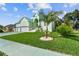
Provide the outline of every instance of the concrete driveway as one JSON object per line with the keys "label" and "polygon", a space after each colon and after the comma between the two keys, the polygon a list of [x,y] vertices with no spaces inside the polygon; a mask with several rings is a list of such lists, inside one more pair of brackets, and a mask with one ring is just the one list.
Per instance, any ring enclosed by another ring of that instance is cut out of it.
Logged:
{"label": "concrete driveway", "polygon": [[5,33],[0,33],[0,36],[10,35],[13,34],[17,34],[22,32],[7,32]]}
{"label": "concrete driveway", "polygon": [[0,38],[0,51],[4,52],[5,53],[9,56],[68,56],[68,55],[61,53],[53,51],[48,50],[35,47],[27,45],[26,45],[19,43],[7,40],[3,39]]}
{"label": "concrete driveway", "polygon": [[[23,44],[11,41],[0,38],[0,51],[1,51],[5,53],[10,56],[68,56],[68,55],[61,53],[53,51],[48,50],[35,47]],[[9,33],[0,33],[0,36],[10,35],[13,34],[17,34],[17,32],[11,32]],[[17,39],[16,38],[16,40],[17,40]]]}

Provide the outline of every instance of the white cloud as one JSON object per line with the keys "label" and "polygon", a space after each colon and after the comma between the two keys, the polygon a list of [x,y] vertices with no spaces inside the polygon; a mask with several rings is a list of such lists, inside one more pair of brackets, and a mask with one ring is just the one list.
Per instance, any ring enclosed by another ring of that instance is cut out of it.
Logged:
{"label": "white cloud", "polygon": [[21,15],[16,15],[17,18],[21,17],[19,16]]}
{"label": "white cloud", "polygon": [[35,10],[32,10],[33,13],[37,13],[39,11]]}
{"label": "white cloud", "polygon": [[65,8],[69,8],[67,7],[71,8],[76,6],[77,5],[79,4],[77,3],[65,3],[64,6]]}
{"label": "white cloud", "polygon": [[5,13],[5,16],[9,16],[9,17],[13,15],[10,13]]}
{"label": "white cloud", "polygon": [[0,3],[0,8],[6,5],[5,3]]}
{"label": "white cloud", "polygon": [[53,8],[49,5],[51,4],[44,3],[40,3],[35,6],[39,9],[51,9]]}
{"label": "white cloud", "polygon": [[29,9],[33,9],[34,7],[32,3],[30,3],[28,4],[29,8]]}
{"label": "white cloud", "polygon": [[8,10],[4,7],[2,7],[0,8],[4,11],[6,11]]}
{"label": "white cloud", "polygon": [[14,11],[17,12],[18,10],[18,8],[14,7]]}
{"label": "white cloud", "polygon": [[67,8],[68,6],[68,4],[64,4],[64,7]]}
{"label": "white cloud", "polygon": [[4,11],[7,11],[6,6],[5,8],[6,4],[4,3],[0,3],[0,9]]}
{"label": "white cloud", "polygon": [[52,8],[50,4],[46,3],[32,3],[28,4],[29,9],[37,10],[42,9],[50,9],[51,11]]}
{"label": "white cloud", "polygon": [[79,3],[71,3],[70,2],[69,7],[73,7],[77,5]]}

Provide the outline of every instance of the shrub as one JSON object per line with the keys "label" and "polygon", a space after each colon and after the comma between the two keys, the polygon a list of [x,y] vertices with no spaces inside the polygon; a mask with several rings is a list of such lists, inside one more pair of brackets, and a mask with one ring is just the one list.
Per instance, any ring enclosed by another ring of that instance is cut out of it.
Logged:
{"label": "shrub", "polygon": [[57,32],[58,32],[62,35],[66,36],[71,34],[72,32],[72,27],[67,25],[63,23],[62,25],[61,23],[61,25],[57,27]]}
{"label": "shrub", "polygon": [[9,56],[7,55],[3,52],[0,51],[0,56]]}
{"label": "shrub", "polygon": [[0,33],[2,33],[4,31],[0,29]]}

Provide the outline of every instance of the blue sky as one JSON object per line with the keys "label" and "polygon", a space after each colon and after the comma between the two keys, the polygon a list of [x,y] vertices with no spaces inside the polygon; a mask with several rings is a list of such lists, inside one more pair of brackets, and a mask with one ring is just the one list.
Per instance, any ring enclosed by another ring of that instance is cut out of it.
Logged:
{"label": "blue sky", "polygon": [[[0,3],[0,24],[5,26],[6,25],[10,24],[14,24],[20,20],[23,16],[25,16],[29,18],[32,18],[33,15],[38,12],[39,9],[44,9],[45,13],[46,13],[51,10],[56,11],[61,11],[61,9],[64,13],[62,14],[64,15],[68,12],[70,12],[74,10],[75,9],[79,9],[79,4],[77,3]],[[61,17],[61,16],[60,15],[60,17]]]}

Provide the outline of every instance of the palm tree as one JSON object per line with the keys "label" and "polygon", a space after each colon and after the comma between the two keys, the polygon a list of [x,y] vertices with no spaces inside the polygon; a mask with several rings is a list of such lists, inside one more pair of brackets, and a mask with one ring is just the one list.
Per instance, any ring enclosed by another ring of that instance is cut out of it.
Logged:
{"label": "palm tree", "polygon": [[41,13],[43,14],[43,19],[40,19],[44,21],[46,26],[45,37],[48,38],[48,26],[49,24],[57,19],[59,19],[58,15],[62,14],[62,11],[57,11],[55,12],[52,11],[48,12],[48,14]]}

